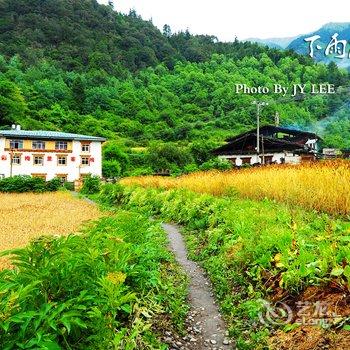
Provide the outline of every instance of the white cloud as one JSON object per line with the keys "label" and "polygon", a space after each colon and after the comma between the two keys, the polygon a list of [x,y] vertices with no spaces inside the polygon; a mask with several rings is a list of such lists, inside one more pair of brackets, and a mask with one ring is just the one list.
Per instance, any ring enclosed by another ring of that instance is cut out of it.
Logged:
{"label": "white cloud", "polygon": [[[228,41],[233,40],[236,36],[240,39],[251,37],[265,38],[270,37],[285,37],[308,33],[317,29],[328,22],[345,22],[350,21],[350,17],[347,10],[349,6],[348,0],[336,0],[332,2],[315,0],[296,0],[292,1],[280,0],[218,0],[214,1],[188,0],[175,0],[171,1],[161,0],[115,0],[115,10],[127,13],[132,8],[146,20],[152,18],[154,24],[161,29],[164,24],[169,24],[174,31],[189,29],[191,33],[216,35],[221,40]],[[108,0],[99,0],[100,3],[108,4]]]}

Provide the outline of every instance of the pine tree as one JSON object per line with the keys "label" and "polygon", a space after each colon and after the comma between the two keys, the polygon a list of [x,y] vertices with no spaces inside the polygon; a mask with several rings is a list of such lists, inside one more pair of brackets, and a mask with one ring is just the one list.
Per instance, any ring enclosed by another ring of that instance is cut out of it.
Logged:
{"label": "pine tree", "polygon": [[167,24],[166,23],[163,27],[163,35],[168,38],[170,38],[172,34],[171,29],[171,27]]}

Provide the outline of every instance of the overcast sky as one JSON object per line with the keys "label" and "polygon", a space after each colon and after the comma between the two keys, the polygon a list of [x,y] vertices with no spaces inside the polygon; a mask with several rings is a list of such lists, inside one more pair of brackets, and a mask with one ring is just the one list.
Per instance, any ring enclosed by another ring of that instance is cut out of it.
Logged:
{"label": "overcast sky", "polygon": [[[221,41],[231,41],[237,36],[239,40],[251,37],[265,38],[272,37],[285,37],[308,33],[316,30],[324,24],[331,22],[350,22],[349,0],[322,1],[318,0],[219,0],[212,1],[199,0],[114,0],[115,10],[127,13],[133,9],[145,19],[152,19],[154,24],[161,29],[164,24],[169,24],[174,32],[189,29],[191,33],[216,35]],[[97,0],[101,3],[107,4],[109,0]]]}

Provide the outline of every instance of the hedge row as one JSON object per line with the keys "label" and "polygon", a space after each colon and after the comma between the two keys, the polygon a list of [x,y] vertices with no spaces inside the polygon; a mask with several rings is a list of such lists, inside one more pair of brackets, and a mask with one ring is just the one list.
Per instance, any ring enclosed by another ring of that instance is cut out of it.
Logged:
{"label": "hedge row", "polygon": [[50,191],[48,192],[56,191],[60,188],[61,184],[60,179],[56,178],[49,181],[45,181],[44,179],[36,177],[26,176],[14,176],[9,178],[0,179],[0,192],[22,193],[27,192],[37,192],[35,193]]}

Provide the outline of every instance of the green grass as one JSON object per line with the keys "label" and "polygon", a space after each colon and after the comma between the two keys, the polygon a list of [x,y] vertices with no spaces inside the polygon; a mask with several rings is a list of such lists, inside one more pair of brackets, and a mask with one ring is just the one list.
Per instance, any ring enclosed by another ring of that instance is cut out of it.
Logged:
{"label": "green grass", "polygon": [[27,248],[12,251],[15,270],[5,270],[0,273],[0,344],[3,349],[167,349],[166,345],[160,343],[158,337],[161,329],[173,329],[181,332],[185,315],[187,311],[186,298],[186,278],[179,270],[172,256],[165,247],[167,243],[165,234],[157,222],[152,222],[144,215],[119,210],[111,216],[102,219],[87,227],[82,234],[59,238],[43,237],[32,243]]}
{"label": "green grass", "polygon": [[239,349],[264,349],[271,328],[261,325],[258,316],[262,308],[260,298],[267,299],[280,287],[290,295],[297,295],[308,286],[323,285],[335,280],[345,286],[350,278],[350,224],[345,220],[276,203],[269,200],[257,201],[202,195],[184,190],[163,191],[154,189],[130,188],[110,184],[103,186],[101,194],[92,196],[105,208],[112,209],[109,216],[87,226],[81,234],[58,238],[44,237],[33,242],[26,248],[13,251],[16,270],[0,271],[0,342],[2,349],[167,349],[159,340],[163,330],[183,331],[183,323],[188,307],[186,303],[187,281],[167,249],[167,239],[157,220],[150,220],[149,217],[180,223],[185,229],[184,234],[192,259],[203,265],[212,281],[231,335],[236,340]]}
{"label": "green grass", "polygon": [[279,204],[269,200],[258,201],[218,197],[181,190],[162,191],[154,189],[126,188],[111,185],[104,188],[100,196],[105,202],[123,204],[127,209],[140,211],[150,216],[160,216],[163,220],[177,222],[185,227],[185,236],[192,259],[199,261],[207,271],[212,281],[223,312],[230,327],[230,334],[235,338],[239,349],[260,349],[266,346],[265,340],[270,331],[259,322],[258,315],[262,306],[259,298],[267,299],[280,287],[290,295],[297,295],[309,285],[324,285],[335,278],[339,284],[347,285],[350,275],[350,223],[345,221],[314,212]]}

